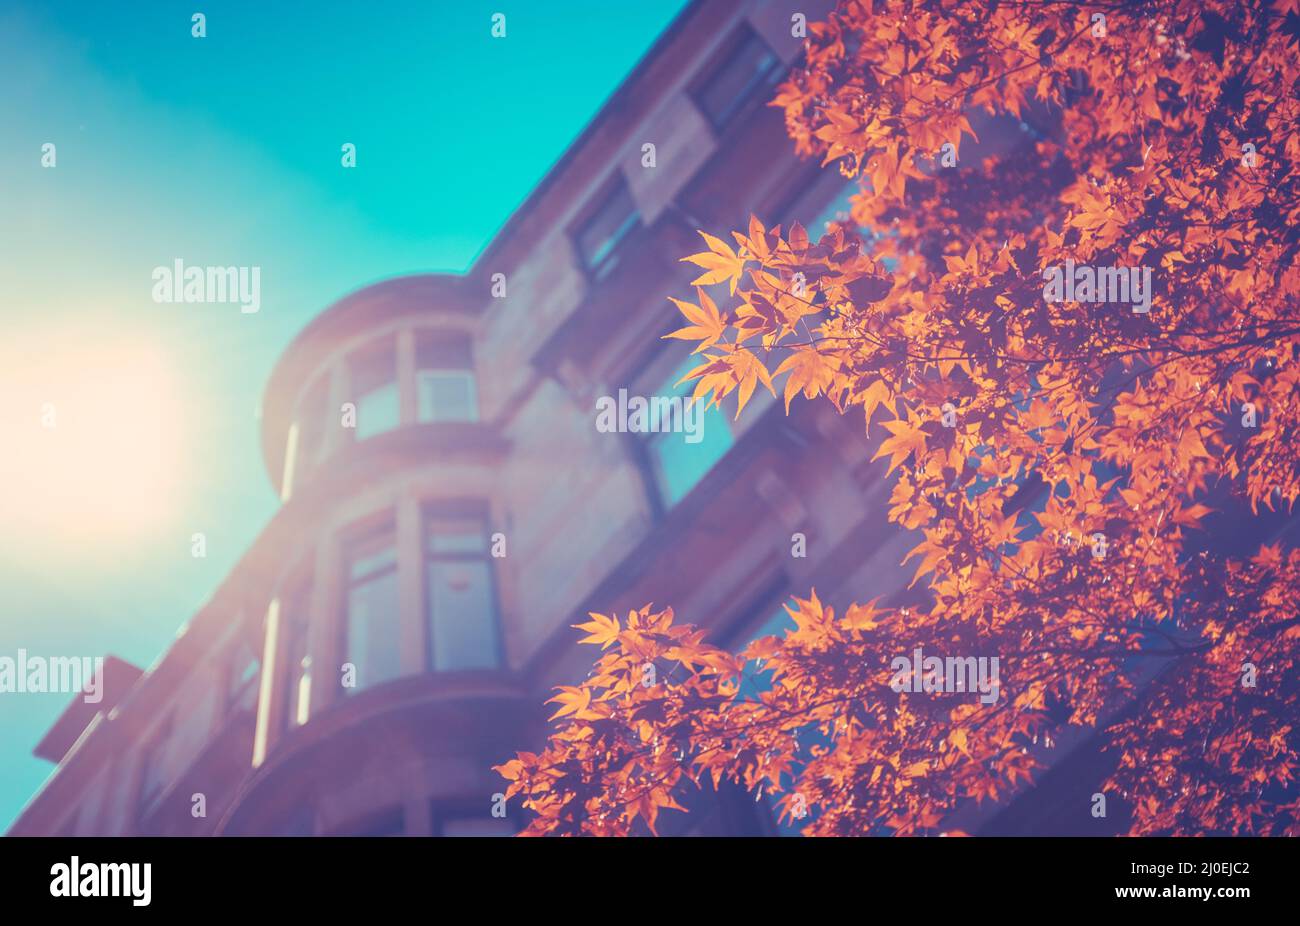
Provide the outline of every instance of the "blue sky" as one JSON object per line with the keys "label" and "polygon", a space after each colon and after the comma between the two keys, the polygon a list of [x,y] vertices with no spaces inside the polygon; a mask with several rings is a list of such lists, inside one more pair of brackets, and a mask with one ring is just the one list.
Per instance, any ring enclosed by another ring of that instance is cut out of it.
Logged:
{"label": "blue sky", "polygon": [[[464,271],[679,11],[685,0],[611,4],[606,0],[407,2],[77,2],[7,0],[0,11],[0,333],[0,655],[115,655],[150,666],[246,549],[278,504],[259,459],[257,409],[270,369],[293,335],[330,301],[378,279],[415,271]],[[30,750],[70,700],[67,695],[0,694],[0,831],[52,770]],[[243,315],[235,305],[153,303],[151,270],[179,258],[194,264],[261,266],[262,309]],[[507,38],[492,39],[489,19],[497,11],[507,14]],[[190,17],[197,9],[207,16],[207,38],[192,38]],[[340,167],[340,145],[356,144],[357,168]],[[41,145],[56,144],[57,167],[41,168]],[[189,538],[204,532],[209,555],[194,559]],[[41,418],[46,408],[57,409],[57,428]]]}

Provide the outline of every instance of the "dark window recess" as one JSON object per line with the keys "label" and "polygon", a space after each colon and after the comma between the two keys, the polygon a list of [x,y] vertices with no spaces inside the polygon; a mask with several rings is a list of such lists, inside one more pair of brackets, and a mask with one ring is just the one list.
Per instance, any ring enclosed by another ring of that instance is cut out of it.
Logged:
{"label": "dark window recess", "polygon": [[616,177],[615,183],[606,189],[594,207],[573,233],[574,242],[585,271],[595,279],[602,279],[612,271],[620,259],[620,247],[640,225],[640,218],[634,200],[621,177]]}
{"label": "dark window recess", "polygon": [[693,96],[700,109],[715,129],[722,130],[752,103],[758,102],[763,90],[774,87],[783,72],[778,58],[756,33],[744,26],[716,55],[720,63],[704,74],[695,87]]}

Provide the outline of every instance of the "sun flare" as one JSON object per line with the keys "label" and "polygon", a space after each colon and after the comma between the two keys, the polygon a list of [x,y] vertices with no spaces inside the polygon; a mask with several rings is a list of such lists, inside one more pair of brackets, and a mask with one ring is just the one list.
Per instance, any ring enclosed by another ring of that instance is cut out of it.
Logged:
{"label": "sun flare", "polygon": [[3,370],[10,422],[6,451],[0,455],[0,486],[8,529],[22,531],[10,539],[70,547],[139,538],[162,527],[176,503],[177,470],[184,434],[177,379],[165,353],[155,345],[128,343],[119,345],[96,344],[7,358]]}

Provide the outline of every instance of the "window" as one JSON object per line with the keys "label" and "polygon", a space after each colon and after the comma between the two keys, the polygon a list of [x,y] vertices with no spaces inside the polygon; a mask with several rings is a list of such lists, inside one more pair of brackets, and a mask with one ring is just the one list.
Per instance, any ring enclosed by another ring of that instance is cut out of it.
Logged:
{"label": "window", "polygon": [[240,639],[236,642],[227,665],[226,696],[227,711],[253,707],[255,703],[257,682],[260,674],[260,659],[252,641],[246,631],[241,631]]}
{"label": "window", "polygon": [[851,197],[859,191],[855,180],[844,181],[840,177],[842,186],[838,194],[805,226],[811,240],[815,242],[828,232],[831,222],[847,222],[851,217]]}
{"label": "window", "polygon": [[352,394],[356,408],[355,436],[358,441],[397,427],[400,423],[400,401],[396,375],[394,342],[387,339],[354,355],[350,361]]}
{"label": "window", "polygon": [[426,518],[425,541],[426,614],[430,652],[427,661],[435,671],[494,668],[500,664],[494,584],[484,520],[480,517],[434,514]]}
{"label": "window", "polygon": [[616,175],[612,185],[607,188],[595,207],[574,233],[574,242],[584,268],[595,279],[602,279],[614,269],[619,259],[619,247],[641,223],[635,203],[621,176]]}
{"label": "window", "polygon": [[416,347],[416,374],[417,420],[421,422],[472,422],[478,419],[476,385],[473,372],[471,344],[468,336],[432,331],[418,332]]}
{"label": "window", "polygon": [[294,453],[296,458],[290,471],[295,481],[299,481],[319,460],[324,449],[326,428],[329,417],[328,406],[329,381],[327,377],[320,377],[303,397],[296,412],[294,424],[297,434],[297,441]]}
{"label": "window", "polygon": [[468,336],[432,331],[418,332],[416,344],[416,374],[417,420],[421,422],[472,422],[478,419],[476,388],[472,364],[471,344]]}
{"label": "window", "polygon": [[140,783],[137,805],[138,816],[143,817],[149,813],[162,793],[166,783],[164,762],[170,738],[173,718],[169,716],[162,724],[143,751],[141,760]]}
{"label": "window", "polygon": [[[345,655],[356,668],[356,689],[366,688],[396,678],[401,674],[399,600],[396,551],[393,532],[391,525],[348,546],[345,576],[346,586]],[[354,689],[345,686],[345,694]]]}
{"label": "window", "polygon": [[693,95],[699,108],[716,130],[723,129],[753,101],[757,101],[760,91],[775,86],[781,75],[778,58],[750,28],[744,26],[717,55],[720,62],[699,81]]}
{"label": "window", "polygon": [[311,582],[309,578],[291,592],[286,601],[284,612],[286,657],[284,710],[282,729],[289,729],[304,724],[308,718],[311,680],[311,661],[308,648],[309,637]]}
{"label": "window", "polygon": [[417,374],[418,420],[422,422],[471,422],[477,420],[477,411],[474,375],[467,371],[443,370],[419,370]]}
{"label": "window", "polygon": [[670,508],[687,495],[724,455],[734,442],[731,424],[719,406],[705,409],[706,399],[700,399],[697,404],[690,397],[695,385],[693,381],[674,385],[687,373],[702,363],[697,356],[690,356],[676,368],[654,393],[654,397],[681,397],[683,417],[682,425],[675,430],[644,434],[649,460],[664,508]]}

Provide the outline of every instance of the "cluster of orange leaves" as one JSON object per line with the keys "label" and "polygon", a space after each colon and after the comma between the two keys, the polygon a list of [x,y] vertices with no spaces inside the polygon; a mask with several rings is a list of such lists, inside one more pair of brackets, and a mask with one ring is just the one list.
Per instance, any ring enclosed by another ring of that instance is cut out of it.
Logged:
{"label": "cluster of orange leaves", "polygon": [[[604,652],[588,680],[558,693],[557,729],[542,754],[523,754],[499,768],[535,816],[529,832],[621,834],[649,827],[690,788],[730,782],[779,798],[781,811],[811,834],[932,833],[968,802],[1005,797],[1051,759],[1046,744],[1062,727],[1100,727],[1117,760],[1102,788],[1127,802],[1133,833],[1300,833],[1296,786],[1300,709],[1300,556],[1267,533],[1300,496],[1300,173],[1300,1],[1165,0],[1086,7],[1054,3],[850,0],[811,29],[805,57],[776,96],[797,149],[862,180],[850,216],[814,242],[800,225],[768,227],[756,217],[729,242],[705,233],[695,302],[674,300],[688,323],[670,337],[696,342],[695,396],[744,408],[757,387],[832,404],[884,429],[876,456],[888,459],[889,519],[923,538],[912,552],[927,604],[909,609],[852,605],[839,617],[813,595],[791,608],[798,629],[733,655],[706,642],[704,632],[648,610],[580,625]],[[888,662],[920,645],[933,652],[1000,655],[1003,695],[992,704],[891,691]],[[1070,260],[1086,266],[1150,267],[1156,286],[1149,314],[1121,305],[1045,301],[1042,271]],[[937,155],[977,144],[973,123],[1022,139],[943,168]],[[760,666],[769,686],[755,694],[745,682]],[[1258,668],[1255,686],[1242,685],[1244,663]]]}

